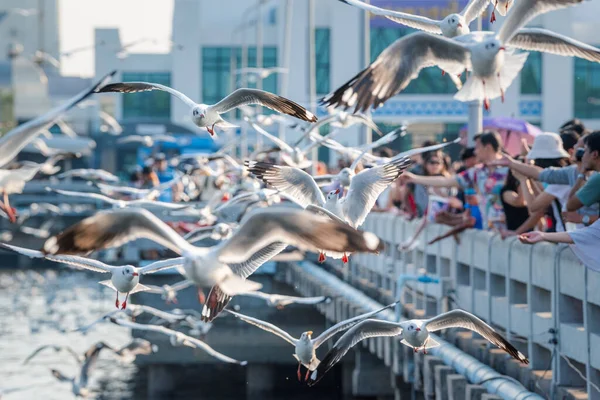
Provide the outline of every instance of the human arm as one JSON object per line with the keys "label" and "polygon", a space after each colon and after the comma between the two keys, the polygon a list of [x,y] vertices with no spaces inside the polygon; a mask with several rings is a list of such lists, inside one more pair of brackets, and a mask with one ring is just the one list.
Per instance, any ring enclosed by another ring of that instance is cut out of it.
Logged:
{"label": "human arm", "polygon": [[520,241],[525,244],[533,244],[545,241],[552,243],[560,243],[573,244],[574,242],[569,233],[565,232],[555,232],[551,233],[547,232],[539,232],[531,232],[525,233],[519,236]]}
{"label": "human arm", "polygon": [[[577,213],[579,212],[573,211],[562,212],[563,219],[567,222],[578,224],[582,224],[584,215]],[[596,215],[588,215],[589,219],[589,225],[595,222],[600,218]]]}
{"label": "human arm", "polygon": [[514,192],[516,191],[509,190],[505,190],[502,194],[503,201],[510,205],[514,207],[522,207],[526,206],[523,196],[522,191]]}
{"label": "human arm", "polygon": [[543,169],[534,165],[524,163],[514,159],[508,155],[504,155],[502,158],[492,162],[488,165],[495,166],[507,166],[512,170],[525,176],[532,179],[539,179],[539,176]]}
{"label": "human arm", "polygon": [[409,172],[405,172],[401,177],[403,181],[430,187],[460,187],[458,181],[453,177],[427,176],[416,175]]}
{"label": "human arm", "polygon": [[575,211],[584,206],[589,206],[599,201],[600,201],[600,190],[598,185],[600,185],[600,175],[597,174],[593,176],[588,180],[586,180],[584,175],[580,174],[569,195],[566,207],[567,211]]}

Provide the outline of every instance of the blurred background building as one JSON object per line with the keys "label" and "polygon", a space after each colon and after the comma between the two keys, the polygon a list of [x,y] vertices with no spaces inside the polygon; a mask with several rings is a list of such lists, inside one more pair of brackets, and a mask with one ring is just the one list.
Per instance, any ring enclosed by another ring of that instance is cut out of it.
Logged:
{"label": "blurred background building", "polygon": [[[171,52],[161,54],[135,53],[135,43],[123,43],[117,29],[96,29],[94,45],[96,78],[113,69],[119,70],[117,80],[145,80],[169,85],[204,103],[214,103],[237,87],[261,85],[233,72],[244,66],[274,66],[289,67],[289,74],[271,75],[262,82],[263,89],[279,93],[312,108],[315,98],[311,97],[310,40],[315,40],[314,78],[317,100],[348,80],[396,39],[413,31],[384,18],[368,15],[338,1],[314,1],[313,19],[310,15],[310,1],[252,0],[221,0],[217,8],[213,0],[174,0]],[[0,114],[3,124],[28,119],[81,90],[91,82],[89,78],[64,77],[48,62],[40,63],[48,82],[41,79],[32,59],[38,49],[60,60],[69,54],[62,54],[58,36],[57,0],[3,0],[0,7],[0,45],[7,51],[0,55]],[[589,128],[600,128],[600,65],[582,60],[532,52],[520,76],[507,91],[505,103],[494,99],[489,115],[521,118],[548,131],[556,131],[563,122],[574,117],[582,118]],[[409,134],[394,143],[394,148],[403,149],[419,145],[426,140],[454,139],[467,120],[468,106],[453,99],[455,88],[438,68],[428,68],[400,94],[373,113],[374,120],[386,130],[410,122]],[[68,115],[80,133],[90,134],[99,129],[100,122],[88,119],[95,107],[100,107],[129,127],[125,134],[180,129],[183,135],[198,131],[191,126],[186,105],[166,93],[154,92],[131,95],[98,96],[93,107]],[[581,6],[547,14],[533,21],[530,26],[547,27],[591,44],[597,44],[595,15],[600,11],[600,4],[589,2]],[[370,0],[375,5],[440,18],[463,7],[467,0]],[[344,144],[354,144],[364,139],[365,129],[357,127],[337,138]],[[488,25],[489,14],[483,14],[483,29],[498,29],[503,21]],[[328,150],[321,149],[320,159],[334,161]],[[15,8],[33,11],[27,16],[15,12]],[[255,139],[248,130],[250,145]],[[314,34],[309,36],[310,26],[314,27]]]}

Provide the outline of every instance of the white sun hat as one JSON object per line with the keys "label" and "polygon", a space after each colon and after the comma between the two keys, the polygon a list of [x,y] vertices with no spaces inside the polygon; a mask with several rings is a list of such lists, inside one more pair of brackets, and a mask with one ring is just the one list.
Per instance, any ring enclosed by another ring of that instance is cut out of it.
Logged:
{"label": "white sun hat", "polygon": [[550,132],[545,132],[536,136],[530,151],[527,156],[527,159],[531,160],[538,159],[546,159],[569,158],[570,156],[563,148],[562,138],[558,134]]}

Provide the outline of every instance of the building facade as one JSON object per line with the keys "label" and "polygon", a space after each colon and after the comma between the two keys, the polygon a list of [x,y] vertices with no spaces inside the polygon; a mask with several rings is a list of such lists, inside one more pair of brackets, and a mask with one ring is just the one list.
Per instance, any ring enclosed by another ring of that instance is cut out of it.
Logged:
{"label": "building facade", "polygon": [[[289,74],[271,76],[262,83],[264,90],[276,91],[298,102],[311,107],[309,55],[309,1],[264,1],[258,13],[257,0],[221,0],[217,8],[212,0],[174,0],[173,29],[173,48],[170,54],[132,54],[123,60],[106,50],[115,46],[104,46],[96,50],[96,74],[100,75],[113,68],[118,68],[124,80],[148,80],[169,85],[185,93],[192,99],[209,104],[217,101],[237,87],[253,85],[234,73],[237,68],[248,66],[289,66]],[[492,102],[489,116],[511,116],[525,119],[547,131],[556,131],[563,122],[574,117],[582,118],[590,128],[600,128],[600,64],[570,58],[531,52],[520,75],[507,91],[504,103],[497,99]],[[366,16],[362,11],[337,1],[315,1],[314,19],[315,71],[316,91],[319,98],[346,82],[397,38],[407,35],[411,30],[380,17]],[[409,122],[411,126],[400,147],[418,146],[424,140],[455,136],[468,119],[468,105],[452,99],[456,90],[438,68],[428,68],[400,94],[372,114],[376,122],[390,128]],[[189,113],[184,103],[163,93],[146,93],[115,97],[115,114],[120,119],[143,117],[156,120],[170,118],[174,123],[189,124]],[[594,17],[600,9],[600,5],[591,1],[579,6],[543,15],[528,25],[547,28],[594,45],[597,41]],[[461,9],[466,0],[437,0],[425,2],[414,0],[370,0],[375,5],[439,18]],[[364,140],[363,128],[355,128],[338,137],[343,144],[354,144]],[[119,44],[118,32],[114,30],[97,30],[96,40]],[[502,17],[490,27],[488,14],[482,17],[484,29],[498,30],[502,23]],[[257,41],[262,42],[262,53],[257,47]]]}

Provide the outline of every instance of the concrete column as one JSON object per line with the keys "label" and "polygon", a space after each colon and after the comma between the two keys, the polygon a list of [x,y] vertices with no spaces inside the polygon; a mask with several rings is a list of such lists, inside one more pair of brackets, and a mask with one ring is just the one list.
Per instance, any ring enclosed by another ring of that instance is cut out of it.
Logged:
{"label": "concrete column", "polygon": [[356,365],[353,372],[352,389],[353,396],[392,396],[394,391],[389,381],[389,370],[375,357],[364,350],[360,349],[355,352]]}
{"label": "concrete column", "polygon": [[173,374],[173,369],[167,365],[159,364],[154,364],[149,367],[148,372],[148,398],[151,400],[158,400],[170,397],[176,385],[176,380]]}
{"label": "concrete column", "polygon": [[435,367],[439,365],[444,365],[443,361],[438,357],[427,355],[429,356],[425,356],[424,362],[423,383],[424,388],[424,393],[426,398],[431,399],[435,398]]}
{"label": "concrete column", "polygon": [[435,374],[435,400],[449,400],[447,380],[447,376],[453,373],[454,371],[451,367],[443,365],[439,365],[434,368]]}
{"label": "concrete column", "polygon": [[478,385],[468,384],[467,383],[465,392],[466,398],[466,399],[471,400],[481,400],[482,395],[487,393],[486,389],[482,386]]}
{"label": "concrete column", "polygon": [[261,400],[265,398],[267,394],[272,392],[274,385],[274,371],[277,366],[275,365],[259,364],[253,364],[251,363],[246,366],[246,399],[251,400]]}
{"label": "concrete column", "polygon": [[451,374],[447,376],[447,381],[449,397],[449,400],[467,400],[466,395],[465,389],[466,389],[467,382],[466,378],[462,375],[458,374]]}

